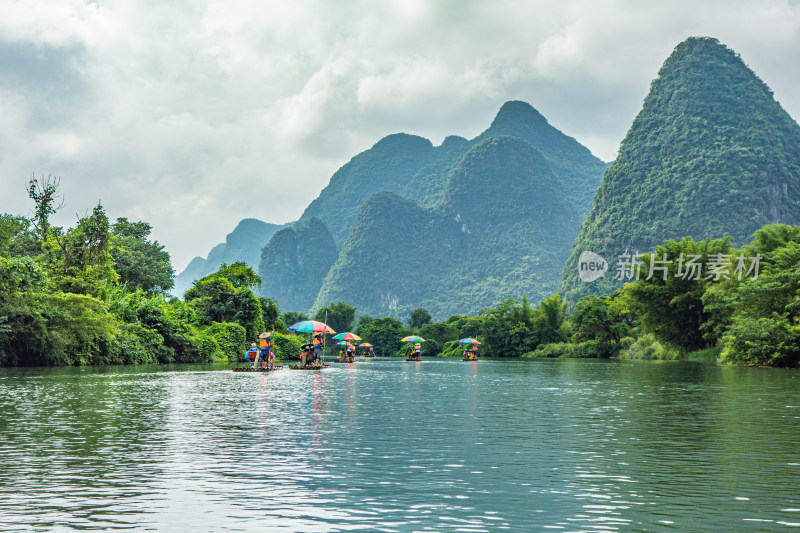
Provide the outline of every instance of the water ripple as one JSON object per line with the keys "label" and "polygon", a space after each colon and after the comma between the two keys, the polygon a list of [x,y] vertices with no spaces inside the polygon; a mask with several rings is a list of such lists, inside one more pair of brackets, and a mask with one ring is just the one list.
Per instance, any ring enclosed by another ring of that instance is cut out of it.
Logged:
{"label": "water ripple", "polygon": [[701,365],[580,361],[423,361],[373,360],[314,373],[283,371],[268,375],[236,374],[220,367],[64,369],[0,369],[0,531],[154,529],[161,531],[209,530],[228,531],[529,531],[534,529],[570,531],[723,530],[796,530],[800,519],[800,464],[797,372],[723,368]]}

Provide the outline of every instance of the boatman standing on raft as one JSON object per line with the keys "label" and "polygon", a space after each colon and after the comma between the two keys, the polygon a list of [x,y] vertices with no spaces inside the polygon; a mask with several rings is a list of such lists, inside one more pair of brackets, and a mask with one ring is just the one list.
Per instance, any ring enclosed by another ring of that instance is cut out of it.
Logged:
{"label": "boatman standing on raft", "polygon": [[319,333],[313,337],[313,348],[315,356],[315,362],[321,362],[321,352],[324,342],[324,338],[323,334]]}
{"label": "boatman standing on raft", "polygon": [[417,342],[414,347],[414,357],[417,361],[421,359],[421,343]]}
{"label": "boatman standing on raft", "polygon": [[270,369],[274,367],[274,355],[272,349],[273,334],[264,332],[260,336],[260,344],[259,342],[261,367],[265,369],[269,368]]}

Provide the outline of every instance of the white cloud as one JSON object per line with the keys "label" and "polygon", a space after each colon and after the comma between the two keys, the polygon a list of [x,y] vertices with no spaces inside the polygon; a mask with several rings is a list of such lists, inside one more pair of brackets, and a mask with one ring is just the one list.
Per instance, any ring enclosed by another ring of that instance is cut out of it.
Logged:
{"label": "white cloud", "polygon": [[67,206],[58,218],[67,225],[101,199],[110,215],[148,220],[180,269],[195,255],[204,255],[246,216],[278,223],[296,219],[337,168],[387,134],[403,130],[440,142],[448,133],[472,137],[487,127],[504,100],[520,99],[530,102],[555,126],[578,139],[604,160],[612,159],[662,62],[679,42],[691,35],[711,35],[732,48],[774,89],[777,98],[795,118],[800,117],[800,8],[794,0],[636,2],[632,0],[524,1],[345,1],[251,2],[247,0],[212,0],[189,2],[0,0],[0,212],[28,212],[24,183],[32,173],[61,175]]}

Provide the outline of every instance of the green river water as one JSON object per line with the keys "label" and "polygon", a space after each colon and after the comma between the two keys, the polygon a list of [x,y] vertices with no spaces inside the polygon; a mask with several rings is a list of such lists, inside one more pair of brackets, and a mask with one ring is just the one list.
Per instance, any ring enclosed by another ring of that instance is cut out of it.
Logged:
{"label": "green river water", "polygon": [[378,358],[316,372],[283,370],[269,374],[233,373],[225,366],[117,367],[51,369],[0,369],[0,531],[42,530],[231,531],[800,531],[800,374],[797,370],[733,368],[696,363],[565,360],[472,362],[433,360],[418,363]]}

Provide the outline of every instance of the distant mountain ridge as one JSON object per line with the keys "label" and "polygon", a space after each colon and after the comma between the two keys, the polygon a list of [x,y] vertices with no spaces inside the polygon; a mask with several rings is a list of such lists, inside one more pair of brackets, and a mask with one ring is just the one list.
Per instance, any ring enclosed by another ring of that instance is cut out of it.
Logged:
{"label": "distant mountain ridge", "polygon": [[457,136],[447,136],[440,146],[434,147],[430,141],[421,137],[402,133],[387,136],[370,148],[354,157],[334,174],[329,184],[302,214],[300,221],[316,215],[328,225],[338,245],[344,243],[359,206],[372,194],[383,191],[394,192],[426,206],[432,206],[440,201],[450,174],[469,150],[486,139],[499,135],[509,135],[523,139],[541,152],[555,174],[560,178],[574,205],[582,216],[589,212],[593,195],[607,165],[574,139],[553,128],[544,117],[528,103],[510,100],[502,106],[489,128],[471,141]]}
{"label": "distant mountain ridge", "polygon": [[[617,257],[626,253],[647,252],[665,240],[691,236],[697,239],[730,235],[738,246],[748,241],[753,232],[768,223],[800,224],[800,127],[774,99],[771,91],[743,62],[737,54],[713,38],[691,38],[677,46],[660,70],[643,105],[621,145],[618,156],[606,172],[565,269],[560,292],[574,303],[582,294],[606,294],[622,284],[614,279]],[[604,278],[588,283],[580,282],[578,259],[585,250],[603,256],[611,270]]]}
{"label": "distant mountain ridge", "polygon": [[517,297],[524,294],[536,299],[552,295],[560,280],[562,267],[580,225],[580,218],[568,198],[561,183],[541,153],[521,138],[502,135],[487,138],[473,147],[461,160],[448,181],[441,203],[429,209],[390,192],[372,195],[365,203],[337,260],[326,277],[315,304],[317,309],[332,301],[346,300],[365,314],[405,316],[416,307],[424,307],[435,317],[441,319],[456,313],[472,313],[493,305],[502,298]]}
{"label": "distant mountain ridge", "polygon": [[192,286],[193,282],[216,271],[222,263],[231,264],[237,261],[243,261],[255,269],[259,262],[262,249],[267,243],[274,233],[288,225],[278,225],[265,222],[255,219],[243,219],[231,233],[226,236],[226,241],[215,246],[209,253],[206,258],[195,257],[189,264],[175,279],[175,286],[172,293],[180,296]]}
{"label": "distant mountain ridge", "polygon": [[[487,275],[475,277],[470,290],[449,282],[444,274],[435,276],[439,280],[424,297],[403,293],[393,311],[402,314],[416,301],[436,311],[457,308],[447,303],[456,288],[460,292],[459,303],[472,298],[466,309],[488,304],[496,295],[517,296],[534,285],[537,295],[556,290],[564,257],[553,263],[550,251],[542,248],[549,271],[546,282],[535,275],[507,268],[508,249],[498,250],[478,240],[478,224],[495,222],[493,232],[517,235],[510,247],[528,250],[529,238],[550,239],[526,226],[524,232],[517,227],[525,206],[509,211],[504,206],[520,201],[500,186],[510,176],[537,182],[517,159],[536,164],[538,174],[547,176],[545,188],[557,187],[550,204],[562,206],[573,229],[554,232],[563,240],[554,256],[569,250],[591,197],[607,165],[572,138],[561,133],[528,103],[513,101],[503,105],[489,128],[473,140],[449,135],[438,147],[425,138],[403,133],[388,135],[341,167],[316,199],[307,207],[297,224],[306,224],[315,219],[329,230],[337,249],[338,258],[330,265],[330,271],[320,275],[324,263],[330,259],[330,243],[318,243],[325,251],[325,259],[307,269],[307,250],[299,233],[275,232],[259,262],[263,296],[277,298],[280,309],[297,310],[335,296],[349,302],[360,301],[347,281],[343,293],[335,284],[353,275],[366,280],[375,275],[372,265],[385,265],[397,260],[385,256],[396,252],[395,241],[417,240],[430,256],[442,240],[428,231],[434,226],[447,236],[451,247],[466,233],[473,232],[469,242],[478,250]],[[472,197],[472,205],[466,205],[457,193],[459,183],[476,173],[465,171],[480,158],[483,168],[485,198]],[[355,241],[372,243],[356,267],[351,261],[356,249],[346,246],[358,218],[364,237]],[[385,242],[368,236],[379,234],[368,219],[381,220],[384,215],[401,224]],[[421,283],[410,273],[386,268],[386,283]],[[459,273],[460,266],[448,274],[462,280],[474,275],[474,268]],[[371,302],[358,312],[378,312],[389,307]],[[399,298],[387,289],[382,300],[392,302]],[[401,206],[416,217],[406,218],[396,207]],[[493,261],[504,267],[493,270],[486,265]],[[514,280],[513,276],[528,276],[527,281]],[[378,207],[389,211],[380,215]],[[440,259],[448,263],[452,255]],[[301,282],[302,289],[292,286]],[[424,227],[417,222],[427,220]]]}

